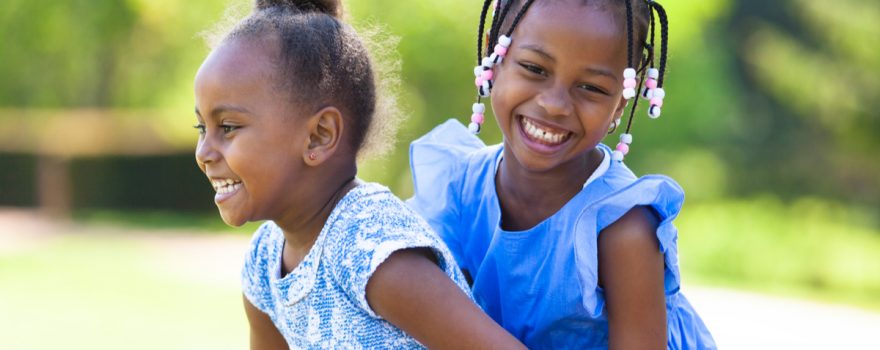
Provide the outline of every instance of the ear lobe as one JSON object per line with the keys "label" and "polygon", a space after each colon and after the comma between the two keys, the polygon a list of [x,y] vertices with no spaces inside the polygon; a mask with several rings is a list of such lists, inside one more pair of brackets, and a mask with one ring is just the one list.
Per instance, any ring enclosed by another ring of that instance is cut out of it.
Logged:
{"label": "ear lobe", "polygon": [[320,110],[310,117],[307,126],[309,131],[308,144],[303,155],[303,158],[307,165],[315,166],[321,164],[332,156],[340,146],[344,127],[344,122],[341,112],[335,107],[329,106]]}

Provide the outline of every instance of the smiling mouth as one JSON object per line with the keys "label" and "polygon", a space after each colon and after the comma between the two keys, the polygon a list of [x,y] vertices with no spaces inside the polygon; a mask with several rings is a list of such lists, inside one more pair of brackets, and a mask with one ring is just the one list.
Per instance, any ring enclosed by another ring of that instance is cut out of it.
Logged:
{"label": "smiling mouth", "polygon": [[522,129],[527,137],[532,141],[550,146],[555,146],[560,145],[569,139],[572,134],[571,132],[548,127],[530,118],[523,116],[519,117]]}
{"label": "smiling mouth", "polygon": [[239,189],[242,185],[241,181],[238,181],[230,179],[215,179],[211,181],[212,185],[215,190],[217,194],[226,194],[231,193]]}

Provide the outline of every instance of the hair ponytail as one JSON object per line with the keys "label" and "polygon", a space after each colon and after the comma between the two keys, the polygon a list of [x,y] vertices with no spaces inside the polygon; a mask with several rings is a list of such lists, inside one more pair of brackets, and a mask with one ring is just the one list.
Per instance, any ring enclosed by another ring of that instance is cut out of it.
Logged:
{"label": "hair ponytail", "polygon": [[276,7],[281,7],[295,9],[302,12],[316,12],[325,14],[335,18],[340,18],[342,15],[342,7],[340,1],[336,0],[255,0],[255,6],[257,10],[261,10]]}

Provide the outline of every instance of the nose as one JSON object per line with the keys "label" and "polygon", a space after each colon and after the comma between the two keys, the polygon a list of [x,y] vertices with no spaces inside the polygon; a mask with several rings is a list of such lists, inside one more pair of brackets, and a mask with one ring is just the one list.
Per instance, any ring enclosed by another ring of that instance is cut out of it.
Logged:
{"label": "nose", "polygon": [[559,84],[554,84],[554,85],[542,91],[537,98],[537,104],[547,112],[549,116],[564,116],[571,115],[573,111],[573,105],[569,93],[568,88]]}
{"label": "nose", "polygon": [[200,137],[195,152],[196,161],[203,170],[206,164],[217,162],[220,158],[220,153],[216,147],[216,143],[210,135],[205,134]]}

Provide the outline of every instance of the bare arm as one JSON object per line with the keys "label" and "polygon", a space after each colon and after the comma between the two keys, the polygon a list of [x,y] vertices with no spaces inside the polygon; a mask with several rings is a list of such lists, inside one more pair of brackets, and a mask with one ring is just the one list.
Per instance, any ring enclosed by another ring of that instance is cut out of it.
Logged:
{"label": "bare arm", "polygon": [[598,249],[599,267],[599,282],[605,291],[609,325],[609,349],[665,349],[667,332],[664,287],[664,261],[656,238],[657,219],[653,212],[645,207],[635,207],[615,223],[603,230],[599,237]]}
{"label": "bare arm", "polygon": [[288,345],[283,337],[267,315],[257,308],[244,296],[244,304],[246,313],[250,326],[250,346],[251,350],[266,350],[289,349]]}
{"label": "bare arm", "polygon": [[394,253],[377,268],[366,287],[366,297],[371,307],[376,313],[412,336],[430,349],[526,349],[523,345],[479,309],[431,259],[431,253],[424,249],[409,249]]}

